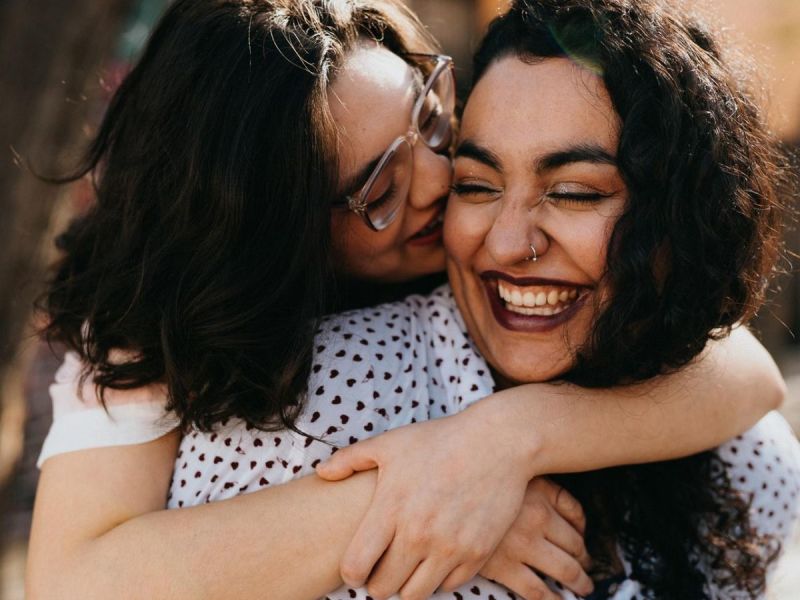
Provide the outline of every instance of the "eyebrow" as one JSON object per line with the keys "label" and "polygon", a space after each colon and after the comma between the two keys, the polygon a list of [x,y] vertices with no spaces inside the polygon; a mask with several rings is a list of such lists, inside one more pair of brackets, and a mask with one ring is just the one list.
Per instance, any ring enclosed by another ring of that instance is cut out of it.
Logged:
{"label": "eyebrow", "polygon": [[[548,172],[572,163],[587,162],[597,164],[617,165],[616,158],[598,145],[588,144],[580,144],[565,149],[549,153],[540,158],[536,162],[536,172],[540,174],[544,172]],[[500,160],[497,155],[490,150],[471,140],[467,139],[460,143],[455,152],[455,158],[463,157],[477,161],[501,173],[503,171]]]}
{"label": "eyebrow", "polygon": [[617,166],[617,158],[598,145],[588,144],[580,144],[563,150],[554,152],[545,155],[537,161],[536,169],[537,173],[541,173],[554,170],[563,166],[574,163],[583,162],[587,162],[597,164],[605,164]]}
{"label": "eyebrow", "polygon": [[347,179],[343,188],[344,192],[340,196],[340,200],[336,203],[347,203],[346,199],[361,190],[385,153],[385,148],[381,154],[373,159],[363,167],[354,175]]}
{"label": "eyebrow", "polygon": [[460,158],[462,157],[471,159],[481,163],[499,172],[503,172],[500,161],[496,154],[486,148],[471,140],[468,139],[461,142],[456,149],[454,158]]}

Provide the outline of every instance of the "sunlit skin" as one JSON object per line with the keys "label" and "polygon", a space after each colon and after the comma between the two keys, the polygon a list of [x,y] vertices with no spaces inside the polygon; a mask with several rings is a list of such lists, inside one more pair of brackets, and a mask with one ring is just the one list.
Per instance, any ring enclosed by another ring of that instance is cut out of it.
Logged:
{"label": "sunlit skin", "polygon": [[[447,197],[451,174],[449,156],[435,153],[419,140],[414,147],[413,175],[407,201],[389,227],[379,232],[372,231],[353,211],[337,208],[332,211],[332,232],[335,263],[344,274],[359,279],[390,282],[405,281],[444,270],[445,262],[441,233],[421,239],[413,237],[440,215]],[[340,178],[342,182],[352,181],[368,165],[380,156],[396,138],[409,130],[412,109],[416,96],[414,72],[411,66],[395,54],[377,45],[364,43],[351,52],[330,88],[328,94],[332,113],[339,131]],[[354,190],[341,189],[343,195]]]}
{"label": "sunlit skin", "polygon": [[[602,281],[606,266],[606,248],[613,226],[626,204],[626,189],[615,162],[620,123],[600,77],[563,57],[525,63],[517,57],[505,57],[490,67],[473,91],[465,109],[455,162],[454,182],[445,220],[445,243],[448,253],[448,271],[457,304],[481,353],[507,383],[547,381],[564,373],[573,364],[576,350],[586,340],[597,311],[609,293]],[[551,315],[527,315],[510,309],[498,294],[500,281],[509,289],[565,293],[566,301],[534,310],[561,312]],[[537,260],[531,261],[530,243],[536,248]]]}

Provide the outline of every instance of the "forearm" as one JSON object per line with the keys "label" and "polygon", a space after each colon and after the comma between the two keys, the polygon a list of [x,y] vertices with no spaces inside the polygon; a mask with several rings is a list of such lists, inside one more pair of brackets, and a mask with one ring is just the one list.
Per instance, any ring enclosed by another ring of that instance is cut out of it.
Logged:
{"label": "forearm", "polygon": [[[58,598],[104,599],[109,598],[162,598],[179,599],[276,597],[281,598],[319,598],[340,585],[339,561],[370,501],[374,486],[375,472],[366,472],[342,482],[329,483],[312,476],[226,501],[178,510],[161,510],[133,518],[92,539],[88,539],[56,552],[51,547],[49,560],[38,560],[39,568],[29,576],[28,597],[32,600]],[[34,545],[40,548],[48,542],[33,539]]]}
{"label": "forearm", "polygon": [[531,474],[586,471],[618,465],[674,459],[712,448],[750,427],[767,412],[779,406],[786,388],[768,352],[742,327],[728,339],[712,343],[702,357],[677,372],[637,384],[607,389],[588,389],[564,383],[528,385],[502,391],[470,407],[478,419],[488,420],[496,431],[507,431],[508,442],[530,455]]}
{"label": "forearm", "polygon": [[[366,473],[343,482],[327,483],[313,476],[260,493],[249,494],[232,500],[182,510],[162,511],[126,523],[97,540],[84,557],[85,565],[103,561],[109,569],[92,568],[86,575],[96,577],[98,572],[107,571],[106,592],[97,588],[97,582],[88,582],[98,598],[120,597],[120,590],[132,590],[131,597],[212,599],[265,597],[286,598],[319,598],[340,585],[339,561],[371,498],[374,474]],[[141,564],[130,564],[132,555],[140,557]],[[125,561],[124,578],[119,568]]]}

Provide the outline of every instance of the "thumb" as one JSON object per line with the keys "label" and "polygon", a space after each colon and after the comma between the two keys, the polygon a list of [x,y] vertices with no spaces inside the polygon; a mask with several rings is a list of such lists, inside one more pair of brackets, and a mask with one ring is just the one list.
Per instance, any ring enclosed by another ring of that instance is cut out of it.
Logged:
{"label": "thumb", "polygon": [[319,464],[316,468],[317,475],[323,479],[330,481],[338,481],[347,478],[356,472],[369,470],[378,467],[375,444],[370,440],[365,440],[339,450],[326,461]]}

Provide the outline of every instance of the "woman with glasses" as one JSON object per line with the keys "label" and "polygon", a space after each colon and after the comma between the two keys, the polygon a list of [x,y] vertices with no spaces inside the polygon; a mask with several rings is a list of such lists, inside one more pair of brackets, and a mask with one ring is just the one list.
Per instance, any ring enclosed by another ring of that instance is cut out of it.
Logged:
{"label": "woman with glasses", "polygon": [[[744,332],[711,346],[705,358],[657,381],[614,390],[579,389],[569,385],[537,384],[506,390],[455,416],[397,430],[381,449],[379,481],[374,470],[332,484],[306,474],[321,463],[299,461],[307,452],[333,449],[323,440],[303,436],[324,423],[341,446],[398,426],[447,415],[459,405],[445,386],[469,383],[457,370],[443,380],[389,387],[394,398],[357,395],[370,381],[388,385],[424,356],[413,347],[425,336],[394,323],[391,338],[370,340],[370,312],[359,313],[365,334],[354,341],[363,349],[348,354],[353,370],[383,359],[394,366],[350,376],[326,361],[324,314],[401,292],[399,285],[442,272],[441,222],[451,174],[449,153],[453,107],[452,67],[413,16],[397,1],[178,2],[172,5],[154,32],[141,60],[118,90],[80,174],[96,172],[98,203],[59,239],[64,255],[45,298],[49,336],[72,349],[53,388],[56,420],[45,445],[28,572],[31,598],[57,593],[85,597],[250,597],[265,589],[273,597],[317,597],[340,586],[339,566],[354,589],[366,581],[383,596],[402,588],[405,597],[423,597],[443,582],[453,588],[489,564],[493,578],[513,589],[534,585],[528,563],[580,592],[587,592],[581,511],[566,493],[536,475],[685,455],[712,446],[750,425],[782,398],[782,384],[767,354]],[[266,447],[255,431],[270,431],[270,450],[292,453],[242,462],[200,450],[194,439],[239,455],[247,450],[216,430],[227,427],[252,433],[252,450]],[[174,479],[178,490],[193,490],[189,501],[173,493],[171,505],[205,504],[179,512],[163,510],[173,467],[190,475]],[[532,559],[507,551],[522,530],[545,549]],[[200,465],[258,476],[252,485],[210,473]],[[354,432],[355,415],[337,409],[343,405],[376,416]],[[322,398],[330,399],[326,411],[307,410]],[[354,391],[327,398],[333,384]],[[382,352],[382,343],[402,345],[395,355]],[[214,497],[193,486],[221,486]],[[323,474],[332,479],[343,476],[341,468]]]}

